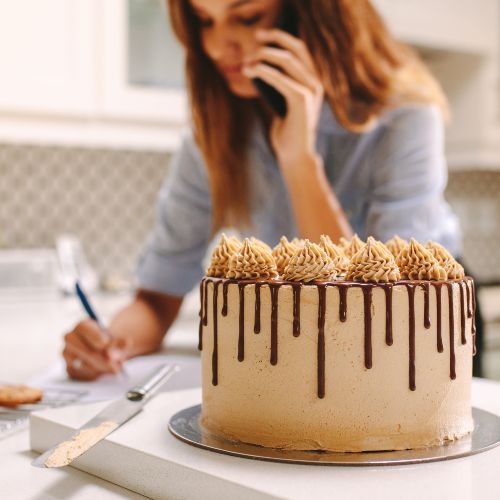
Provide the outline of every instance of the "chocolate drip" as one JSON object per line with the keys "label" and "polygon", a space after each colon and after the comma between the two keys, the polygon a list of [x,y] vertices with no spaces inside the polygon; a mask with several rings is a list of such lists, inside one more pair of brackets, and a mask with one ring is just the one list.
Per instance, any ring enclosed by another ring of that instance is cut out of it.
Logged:
{"label": "chocolate drip", "polygon": [[262,285],[262,283],[255,283],[255,305],[254,328],[254,332],[255,334],[259,334],[261,329],[260,318],[261,301],[260,296],[260,289]]}
{"label": "chocolate drip", "polygon": [[409,306],[409,387],[411,391],[416,391],[415,374],[415,286],[410,284],[406,284],[408,294]]}
{"label": "chocolate drip", "polygon": [[473,340],[473,355],[477,354],[476,343],[476,302],[475,285],[473,280],[471,280],[471,288],[472,310],[472,323],[471,332]]}
{"label": "chocolate drip", "polygon": [[386,301],[386,344],[389,346],[393,345],[392,324],[392,302],[393,286],[388,284],[389,285],[384,286],[385,297]]}
{"label": "chocolate drip", "polygon": [[230,281],[225,281],[223,284],[223,305],[222,310],[221,312],[222,316],[227,316],[228,308],[228,287],[230,283]]}
{"label": "chocolate drip", "polygon": [[464,292],[463,287],[464,283],[459,283],[460,293],[460,298],[461,320],[461,344],[464,345],[466,344],[465,327],[465,303]]}
{"label": "chocolate drip", "polygon": [[471,295],[472,281],[471,284],[470,288],[469,286],[469,282],[467,279],[465,282],[467,294],[467,317],[470,318],[472,317],[471,300]]}
{"label": "chocolate drip", "polygon": [[453,288],[452,283],[447,283],[448,294],[449,314],[449,332],[450,354],[450,379],[456,379],[455,364],[455,356],[454,333],[454,309],[453,292]]}
{"label": "chocolate drip", "polygon": [[317,371],[318,393],[318,398],[324,398],[325,394],[325,337],[324,333],[326,310],[326,285],[318,284],[317,286],[319,298],[318,311],[318,334],[317,357]]}
{"label": "chocolate drip", "polygon": [[244,360],[244,324],[245,302],[245,283],[238,283],[240,308],[239,309],[239,325],[238,348],[238,353],[237,357],[240,362]]}
{"label": "chocolate drip", "polygon": [[429,307],[429,291],[430,287],[429,283],[422,284],[422,285],[424,292],[424,328],[429,329],[431,325]]}
{"label": "chocolate drip", "polygon": [[362,287],[364,298],[364,328],[365,332],[364,339],[364,348],[365,366],[368,370],[372,368],[372,319],[371,315],[372,293],[372,286],[368,285]]}
{"label": "chocolate drip", "polygon": [[347,309],[347,294],[348,286],[343,286],[339,285],[339,317],[341,322],[345,322],[346,321]]}
{"label": "chocolate drip", "polygon": [[[243,362],[245,343],[245,285],[255,283],[255,306],[254,333],[261,333],[261,287],[265,284],[269,285],[271,296],[271,344],[270,361],[273,366],[278,363],[278,302],[279,290],[282,285],[292,285],[293,297],[293,336],[300,336],[300,307],[302,283],[278,281],[269,282],[226,280],[205,278],[200,285],[200,319],[198,348],[202,350],[203,338],[203,328],[208,322],[208,284],[213,282],[213,324],[212,383],[218,385],[218,303],[219,287],[222,283],[223,304],[221,312],[224,317],[228,313],[228,288],[230,284],[238,284],[239,298],[239,317],[238,360]],[[347,283],[317,283],[319,303],[318,308],[317,386],[318,398],[325,398],[325,348],[326,288],[333,285],[339,289],[339,320],[345,323],[347,316],[347,293],[349,288],[356,287],[362,288],[364,301],[364,363],[367,370],[373,367],[372,326],[372,306],[374,285],[384,288],[386,303],[386,345],[393,345],[392,313],[393,309],[393,283],[375,284],[345,282]],[[430,283],[399,281],[399,283],[406,286],[409,300],[409,388],[414,392],[416,388],[416,379],[415,358],[416,352],[415,323],[415,291],[418,286],[422,286],[424,293],[424,326],[427,330],[431,326],[429,306]],[[442,285],[446,284],[448,291],[450,354],[450,379],[456,379],[454,304],[453,285],[454,282],[432,282],[436,292],[436,309],[437,351],[443,352],[441,317],[442,311]],[[476,332],[475,317],[476,301],[474,284],[472,280],[458,282],[460,288],[461,324],[461,338],[462,344],[466,343],[465,327],[466,323],[465,317],[472,317],[473,352],[476,353],[475,338]],[[467,293],[467,314],[465,307],[465,293]]]}
{"label": "chocolate drip", "polygon": [[208,303],[207,305],[208,295],[207,291],[208,283],[212,281],[208,279],[206,279],[204,283],[204,302],[203,321],[203,325],[207,327],[208,321]]}
{"label": "chocolate drip", "polygon": [[300,334],[300,297],[302,285],[301,283],[297,283],[292,285],[293,291],[293,336],[297,338]]}
{"label": "chocolate drip", "polygon": [[442,305],[441,292],[442,284],[436,283],[434,286],[436,293],[436,304],[437,312],[436,316],[437,344],[437,349],[440,354],[444,351],[442,339],[442,327],[441,322]]}
{"label": "chocolate drip", "polygon": [[203,279],[200,283],[200,302],[199,319],[200,317],[199,324],[199,335],[198,350],[202,351],[202,344],[203,324],[203,320],[202,322],[203,314],[203,308],[204,300],[203,296],[204,288],[204,281]]}
{"label": "chocolate drip", "polygon": [[271,350],[270,361],[271,365],[276,365],[278,361],[278,341],[277,330],[278,298],[279,286],[281,285],[275,284],[270,284],[271,300]]}
{"label": "chocolate drip", "polygon": [[214,283],[213,296],[213,342],[212,365],[212,383],[214,386],[218,384],[218,323],[217,325],[218,317],[218,311],[217,307],[218,301],[218,288],[221,282],[218,281]]}

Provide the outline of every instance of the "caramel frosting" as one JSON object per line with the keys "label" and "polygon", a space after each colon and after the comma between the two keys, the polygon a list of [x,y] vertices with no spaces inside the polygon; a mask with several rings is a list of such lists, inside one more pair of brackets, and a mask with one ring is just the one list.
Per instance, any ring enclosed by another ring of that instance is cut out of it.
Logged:
{"label": "caramel frosting", "polygon": [[347,257],[352,258],[358,251],[362,249],[365,244],[358,236],[359,235],[355,234],[352,239],[345,248],[344,250],[345,254]]}
{"label": "caramel frosting", "polygon": [[349,246],[350,242],[350,241],[345,238],[341,236],[339,239],[338,247],[343,251],[345,252],[345,249]]}
{"label": "caramel frosting", "polygon": [[300,281],[304,282],[319,281],[326,281],[336,278],[336,272],[332,261],[326,252],[318,245],[306,239],[303,248],[301,248],[293,255],[285,269],[283,274],[283,278],[288,281]]}
{"label": "caramel frosting", "polygon": [[369,237],[365,246],[352,257],[346,276],[346,280],[368,282],[393,282],[401,279],[401,275],[395,261],[394,257],[384,244],[376,240],[372,237]]}
{"label": "caramel frosting", "polygon": [[397,258],[402,249],[408,246],[408,241],[400,237],[398,236],[400,235],[395,235],[385,243],[385,245],[395,258]]}
{"label": "caramel frosting", "polygon": [[396,259],[396,262],[400,270],[403,279],[418,280],[447,280],[447,274],[445,270],[429,250],[412,238],[408,246],[402,250]]}
{"label": "caramel frosting", "polygon": [[289,242],[287,238],[284,235],[280,240],[280,242],[276,245],[272,251],[272,254],[276,262],[277,269],[279,274],[283,274],[285,268],[294,254],[300,247],[292,242]]}
{"label": "caramel frosting", "polygon": [[242,243],[235,237],[227,237],[223,232],[218,244],[213,251],[210,264],[205,274],[210,277],[223,277],[227,276],[229,259],[241,249]]}
{"label": "caramel frosting", "polygon": [[257,238],[253,237],[251,237],[250,240],[254,245],[259,246],[266,250],[267,252],[272,253],[272,250],[270,246],[268,245],[263,241]]}
{"label": "caramel frosting", "polygon": [[305,240],[304,239],[295,237],[295,238],[292,239],[291,243],[299,247],[303,247],[305,242]]}
{"label": "caramel frosting", "polygon": [[338,274],[345,274],[349,265],[349,259],[345,255],[343,250],[339,246],[335,245],[331,239],[328,235],[321,235],[320,240],[319,246],[326,252],[328,256],[332,259],[333,265]]}
{"label": "caramel frosting", "polygon": [[258,242],[253,242],[249,239],[245,238],[242,248],[230,258],[228,266],[227,278],[240,279],[273,279],[278,277],[278,274],[275,261],[270,250],[267,250],[267,245]]}
{"label": "caramel frosting", "polygon": [[438,243],[431,241],[427,241],[426,248],[431,251],[431,252],[438,262],[445,270],[447,274],[448,279],[461,279],[465,277],[465,273],[464,269],[443,246]]}

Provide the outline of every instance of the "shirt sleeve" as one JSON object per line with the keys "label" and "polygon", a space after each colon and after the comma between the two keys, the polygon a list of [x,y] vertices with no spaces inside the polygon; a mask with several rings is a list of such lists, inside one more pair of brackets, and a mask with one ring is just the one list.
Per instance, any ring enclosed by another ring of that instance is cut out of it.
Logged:
{"label": "shirt sleeve", "polygon": [[170,173],[160,191],[158,198],[155,224],[139,259],[136,274],[137,287],[176,296],[184,296],[201,279],[204,273],[202,262],[210,240],[211,218],[211,200],[208,179],[203,160],[191,134],[184,137],[180,150],[173,156]]}
{"label": "shirt sleeve", "polygon": [[457,219],[444,199],[444,191],[447,181],[447,170],[444,152],[444,144],[443,121],[439,110],[433,106],[418,105],[393,111],[382,128],[372,156],[371,194],[367,217],[367,233],[385,242],[396,234],[407,239],[413,237],[422,243],[430,239],[442,244],[456,256],[460,254],[460,231]]}

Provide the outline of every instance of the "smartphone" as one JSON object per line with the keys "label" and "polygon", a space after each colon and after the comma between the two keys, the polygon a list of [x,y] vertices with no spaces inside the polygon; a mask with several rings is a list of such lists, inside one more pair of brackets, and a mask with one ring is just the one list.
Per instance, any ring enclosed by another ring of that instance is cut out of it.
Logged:
{"label": "smartphone", "polygon": [[[285,97],[273,87],[259,78],[255,78],[253,81],[263,99],[267,102],[276,114],[283,118],[287,112],[287,105]],[[289,6],[286,5],[279,17],[276,27],[277,28],[287,32],[294,36],[298,36],[299,31],[298,26],[298,20],[295,11]]]}

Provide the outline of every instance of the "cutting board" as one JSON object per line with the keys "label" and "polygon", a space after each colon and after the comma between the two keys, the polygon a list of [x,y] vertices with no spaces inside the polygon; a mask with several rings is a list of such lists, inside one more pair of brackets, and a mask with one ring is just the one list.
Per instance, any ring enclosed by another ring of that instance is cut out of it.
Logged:
{"label": "cutting board", "polygon": [[[150,402],[144,410],[74,462],[74,467],[151,498],[166,499],[235,500],[281,498],[294,499],[317,499],[348,498],[352,500],[404,499],[411,500],[452,498],[456,500],[476,498],[483,489],[500,491],[496,478],[500,460],[500,447],[476,456],[444,462],[407,466],[377,467],[342,467],[297,465],[258,461],[229,456],[193,447],[176,439],[168,431],[168,422],[173,413],[201,402],[200,388],[162,393]],[[99,412],[106,403],[95,403],[86,405],[47,410],[32,415],[30,435],[32,451],[42,452],[71,435],[73,431]],[[488,410],[500,412],[500,403],[494,406],[493,401],[500,401],[500,384],[475,381],[475,404]],[[53,471],[48,469],[44,472],[50,475]]]}

